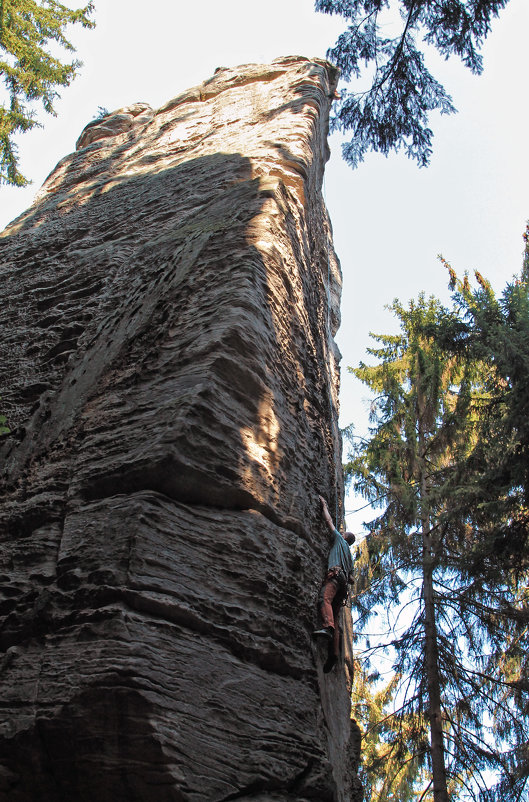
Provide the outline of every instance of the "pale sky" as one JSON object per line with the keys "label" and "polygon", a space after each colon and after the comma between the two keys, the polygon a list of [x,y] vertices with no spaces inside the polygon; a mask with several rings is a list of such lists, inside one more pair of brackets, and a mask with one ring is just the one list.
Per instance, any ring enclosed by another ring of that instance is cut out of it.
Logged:
{"label": "pale sky", "polygon": [[[529,28],[528,0],[512,0],[494,24],[483,51],[486,70],[478,78],[457,63],[437,61],[434,74],[451,94],[459,114],[432,118],[434,153],[430,168],[420,170],[403,156],[371,156],[354,172],[341,160],[339,135],[331,138],[332,155],[326,172],[325,195],[333,224],[335,245],[344,273],[341,329],[337,337],[342,354],[341,425],[354,422],[359,433],[365,433],[367,390],[345,370],[364,358],[370,332],[383,333],[394,329],[392,317],[383,307],[396,297],[405,302],[422,291],[448,300],[446,274],[436,258],[440,252],[460,274],[477,269],[499,290],[521,266],[524,224],[528,218],[529,156],[527,146],[529,55],[526,39]],[[71,33],[84,65],[78,78],[62,92],[55,118],[42,114],[43,127],[18,138],[22,171],[35,182],[25,190],[0,186],[0,229],[30,205],[34,194],[58,160],[71,151],[82,128],[97,114],[99,105],[111,110],[142,100],[156,108],[185,89],[209,78],[217,67],[268,61],[283,55],[323,56],[344,26],[343,19],[314,13],[312,0],[271,0],[257,4],[247,0],[203,1],[193,4],[168,3],[164,0],[96,0],[96,30]],[[358,532],[363,515],[348,517],[348,528]]]}

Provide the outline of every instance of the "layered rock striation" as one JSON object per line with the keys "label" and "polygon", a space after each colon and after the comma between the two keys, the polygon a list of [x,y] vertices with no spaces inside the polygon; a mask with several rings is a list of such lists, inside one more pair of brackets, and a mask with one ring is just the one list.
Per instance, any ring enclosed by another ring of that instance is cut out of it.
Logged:
{"label": "layered rock striation", "polygon": [[230,800],[347,802],[359,798],[355,769],[358,758],[357,732],[349,717],[350,625],[346,615],[343,660],[331,675],[322,673],[322,656],[309,637],[316,622],[316,596],[329,544],[318,510],[317,492],[329,496],[331,509],[342,499],[340,435],[337,427],[338,355],[333,339],[339,320],[340,271],[321,194],[329,110],[337,75],[328,63],[290,56],[269,64],[218,70],[213,78],[154,111],[144,103],[128,107],[86,126],[74,152],[57,164],[31,208],[8,227],[0,239],[2,369],[0,409],[12,431],[0,441],[3,484],[0,515],[1,635],[0,798],[16,802],[226,802]]}

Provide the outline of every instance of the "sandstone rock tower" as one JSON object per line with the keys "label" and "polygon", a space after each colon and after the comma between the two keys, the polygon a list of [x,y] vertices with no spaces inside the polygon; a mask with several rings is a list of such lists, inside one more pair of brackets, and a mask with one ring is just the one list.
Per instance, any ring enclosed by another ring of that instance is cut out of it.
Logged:
{"label": "sandstone rock tower", "polygon": [[329,108],[337,76],[328,63],[290,56],[267,65],[218,70],[213,78],[155,111],[140,103],[88,125],[73,152],[57,165],[31,208],[7,228],[0,240],[0,330],[3,343],[0,409],[12,430],[0,440],[3,485],[0,511],[1,633],[0,799],[15,802],[348,802],[359,798],[354,774],[357,746],[349,718],[349,651],[338,671],[324,676],[321,655],[311,642],[316,593],[328,547],[315,499],[319,491],[330,497],[331,510],[342,495],[337,418],[338,357],[332,338],[338,324],[340,275],[321,192]]}

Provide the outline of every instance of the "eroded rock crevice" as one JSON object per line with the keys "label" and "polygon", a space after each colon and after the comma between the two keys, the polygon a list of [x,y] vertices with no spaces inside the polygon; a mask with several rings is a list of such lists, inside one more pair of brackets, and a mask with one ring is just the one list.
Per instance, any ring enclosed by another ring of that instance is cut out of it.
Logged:
{"label": "eroded rock crevice", "polygon": [[0,236],[0,322],[4,346],[1,404],[12,432],[0,440],[2,483],[0,517],[1,631],[0,798],[16,802],[137,802],[227,802],[230,798],[258,802],[357,802],[361,797],[355,773],[360,748],[349,719],[350,658],[347,620],[344,660],[332,675],[323,675],[321,655],[309,636],[316,620],[315,601],[328,547],[315,494],[327,494],[333,508],[342,498],[340,438],[337,423],[339,354],[332,338],[339,323],[340,270],[321,193],[329,110],[337,75],[328,63],[290,56],[270,64],[219,70],[213,78],[154,111],[142,103],[89,124],[71,153],[51,173],[33,205]]}

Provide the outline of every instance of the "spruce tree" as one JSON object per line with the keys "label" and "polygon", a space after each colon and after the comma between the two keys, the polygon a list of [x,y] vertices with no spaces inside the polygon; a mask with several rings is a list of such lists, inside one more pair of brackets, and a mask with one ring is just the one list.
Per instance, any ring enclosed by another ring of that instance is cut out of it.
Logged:
{"label": "spruce tree", "polygon": [[465,481],[458,492],[458,504],[472,510],[472,523],[474,530],[473,560],[475,573],[515,569],[520,572],[529,566],[529,396],[529,226],[524,236],[525,248],[522,272],[508,283],[498,298],[489,283],[476,271],[476,287],[472,288],[467,276],[460,280],[447,262],[453,298],[459,319],[457,331],[441,324],[436,336],[441,339],[448,354],[465,354],[466,359],[479,360],[489,368],[483,374],[485,394],[479,417],[479,436],[469,459],[464,466]]}
{"label": "spruce tree", "polygon": [[0,69],[7,92],[8,102],[0,106],[0,182],[20,186],[27,184],[27,180],[18,169],[17,149],[14,140],[15,135],[30,130],[38,125],[34,103],[40,100],[46,112],[55,115],[54,104],[58,94],[55,87],[69,85],[82,63],[76,60],[64,64],[52,54],[49,45],[54,42],[71,53],[75,49],[66,36],[65,30],[68,25],[78,23],[85,27],[93,27],[94,23],[89,19],[94,6],[91,2],[75,11],[54,0],[0,0]]}

